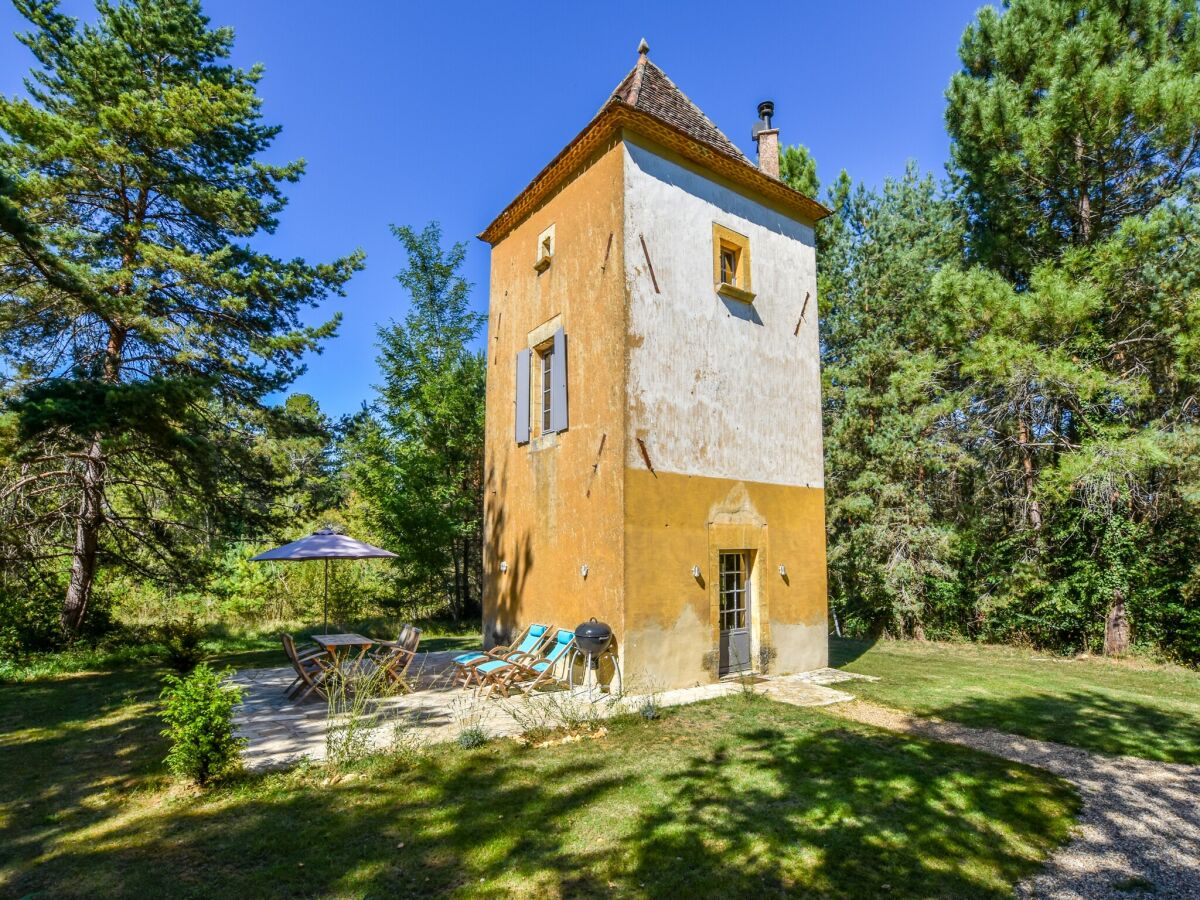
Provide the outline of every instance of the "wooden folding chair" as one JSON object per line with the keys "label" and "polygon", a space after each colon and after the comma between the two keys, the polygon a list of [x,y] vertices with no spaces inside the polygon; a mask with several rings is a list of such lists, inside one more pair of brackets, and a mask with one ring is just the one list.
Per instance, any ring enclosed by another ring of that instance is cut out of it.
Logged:
{"label": "wooden folding chair", "polygon": [[379,649],[372,652],[369,658],[382,673],[392,688],[398,687],[407,691],[409,687],[405,676],[416,654],[422,633],[420,628],[406,624],[402,628],[396,641],[379,641],[376,645]]}
{"label": "wooden folding chair", "polygon": [[309,694],[315,692],[324,699],[327,695],[322,685],[334,667],[326,652],[320,649],[298,652],[291,634],[283,633],[280,637],[285,651],[296,673],[296,677],[286,690],[288,697],[297,701],[305,699]]}

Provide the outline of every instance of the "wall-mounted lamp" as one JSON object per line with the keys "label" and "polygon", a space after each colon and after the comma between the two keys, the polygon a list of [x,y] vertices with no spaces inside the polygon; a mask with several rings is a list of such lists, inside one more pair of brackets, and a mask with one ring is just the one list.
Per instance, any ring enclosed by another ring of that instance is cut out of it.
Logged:
{"label": "wall-mounted lamp", "polygon": [[697,579],[701,577],[701,570],[699,565],[693,565],[691,572],[692,576]]}
{"label": "wall-mounted lamp", "polygon": [[787,577],[787,573],[786,566],[782,563],[778,566],[778,570],[781,577]]}
{"label": "wall-mounted lamp", "polygon": [[583,564],[580,568],[580,576],[586,579],[589,572],[589,568],[587,564]]}
{"label": "wall-mounted lamp", "polygon": [[501,561],[499,566],[500,572],[507,572],[509,567],[507,561]]}

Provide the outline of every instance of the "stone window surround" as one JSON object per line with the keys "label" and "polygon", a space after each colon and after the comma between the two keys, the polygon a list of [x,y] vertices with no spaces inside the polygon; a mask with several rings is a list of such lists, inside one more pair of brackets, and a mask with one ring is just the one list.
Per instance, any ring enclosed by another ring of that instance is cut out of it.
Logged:
{"label": "stone window surround", "polygon": [[[713,276],[715,289],[719,294],[748,303],[754,301],[755,295],[752,290],[752,278],[750,241],[748,237],[713,221]],[[722,253],[731,250],[737,254],[737,284],[726,282],[722,276]]]}
{"label": "stone window surround", "polygon": [[538,364],[531,366],[531,375],[537,379],[536,385],[531,385],[531,401],[537,397],[536,407],[531,402],[531,414],[536,410],[536,415],[530,415],[536,425],[528,445],[530,450],[534,451],[557,446],[559,436],[557,432],[542,432],[541,385],[542,372],[541,359],[541,351],[553,345],[554,335],[562,325],[562,316],[560,312],[527,333],[527,345]]}

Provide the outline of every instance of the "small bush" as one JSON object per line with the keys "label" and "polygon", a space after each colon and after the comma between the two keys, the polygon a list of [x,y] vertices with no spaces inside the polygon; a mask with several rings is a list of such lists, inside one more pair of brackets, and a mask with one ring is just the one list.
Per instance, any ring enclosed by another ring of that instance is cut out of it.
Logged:
{"label": "small bush", "polygon": [[524,743],[536,746],[555,737],[595,731],[604,716],[598,701],[574,696],[564,692],[542,694],[535,699],[525,696],[502,700],[502,708],[518,723]]}
{"label": "small bush", "polygon": [[459,729],[457,743],[464,749],[472,749],[487,742],[488,736],[484,726],[486,715],[485,706],[487,702],[477,694],[462,695],[452,703],[452,716]]}
{"label": "small bush", "polygon": [[465,750],[475,749],[487,743],[488,739],[487,733],[481,727],[470,727],[460,732],[457,738],[457,742],[460,747]]}
{"label": "small bush", "polygon": [[165,648],[165,657],[168,664],[178,672],[185,674],[192,671],[205,658],[202,643],[204,635],[203,629],[199,626],[194,615],[189,615],[182,620],[164,622],[159,629],[159,637]]}
{"label": "small bush", "polygon": [[164,704],[162,717],[167,725],[162,734],[171,740],[171,748],[166,758],[168,768],[176,775],[188,778],[201,785],[236,768],[239,762],[239,752],[246,741],[234,735],[233,708],[241,699],[241,690],[223,684],[224,677],[232,670],[216,673],[206,664],[200,664],[188,676],[170,675],[166,677],[167,685],[160,696]]}
{"label": "small bush", "polygon": [[335,766],[341,766],[353,763],[368,756],[375,748],[374,733],[381,723],[377,700],[391,693],[391,686],[383,670],[376,668],[359,674],[351,683],[344,678],[333,678],[327,681],[326,748],[326,761]]}
{"label": "small bush", "polygon": [[427,742],[418,729],[404,720],[400,720],[393,725],[390,752],[392,759],[401,766],[408,767],[414,767],[423,759],[427,751]]}
{"label": "small bush", "polygon": [[28,589],[22,583],[6,587],[0,587],[0,657],[17,657],[28,653],[62,648],[63,638],[58,618],[61,598],[46,591],[36,591]]}

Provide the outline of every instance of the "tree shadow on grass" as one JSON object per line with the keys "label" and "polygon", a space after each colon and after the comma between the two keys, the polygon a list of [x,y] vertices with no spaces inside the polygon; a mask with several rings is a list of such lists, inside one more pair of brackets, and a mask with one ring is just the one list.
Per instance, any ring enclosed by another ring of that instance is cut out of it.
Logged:
{"label": "tree shadow on grass", "polygon": [[[1079,786],[1088,808],[1084,845],[1073,857],[1088,860],[1082,871],[1069,863],[1051,873],[1053,892],[1078,896],[1115,896],[1126,893],[1148,896],[1166,886],[1168,895],[1185,885],[1200,885],[1200,766],[1179,763],[1196,762],[1200,726],[1195,713],[1181,708],[1173,712],[1079,690],[1066,695],[1029,695],[998,700],[974,698],[939,709],[940,718],[1005,732],[982,739],[989,750],[1063,775]],[[1083,747],[1095,752],[1069,750],[1011,735],[1022,735]],[[927,722],[926,733],[937,734],[945,725]]]}
{"label": "tree shadow on grass", "polygon": [[1003,761],[951,747],[895,736],[765,700],[731,698],[675,710],[659,721],[613,720],[608,737],[534,751],[503,741],[471,752],[441,747],[412,767],[384,758],[367,763],[360,777],[339,777],[322,768],[243,779],[202,796],[142,805],[111,821],[93,839],[73,841],[13,887],[62,895],[140,895],[168,888],[172,896],[251,895],[580,895],[603,894],[734,896],[803,892],[829,896],[1002,895],[1066,834],[1074,797],[1062,783]]}
{"label": "tree shadow on grass", "polygon": [[840,668],[852,663],[865,654],[877,643],[877,639],[864,639],[840,638],[829,635],[829,666],[836,668]]}
{"label": "tree shadow on grass", "polygon": [[533,773],[523,765],[523,757],[506,747],[499,756],[487,749],[409,771],[375,770],[371,779],[400,779],[403,791],[381,791],[360,777],[330,784],[327,770],[318,769],[313,779],[299,784],[285,776],[250,777],[180,807],[174,815],[138,815],[107,830],[98,846],[78,844],[57,857],[48,871],[30,872],[19,889],[44,889],[57,896],[143,896],[162,889],[167,872],[171,896],[436,896],[461,890],[482,892],[499,874],[526,884],[565,884],[578,867],[575,857],[562,849],[562,830],[570,815],[618,786],[620,781],[568,756]]}
{"label": "tree shadow on grass", "polygon": [[1077,803],[1065,783],[1035,775],[1022,767],[939,744],[849,726],[786,731],[742,721],[729,742],[706,756],[695,755],[684,770],[670,777],[663,804],[642,817],[636,840],[639,877],[672,871],[671,893],[713,894],[744,896],[803,893],[824,896],[1009,896],[1013,882],[1039,868],[1037,861],[1065,839]]}
{"label": "tree shadow on grass", "polygon": [[966,725],[1060,743],[1110,755],[1129,755],[1162,762],[1200,764],[1200,709],[1159,707],[1098,692],[1074,690],[1063,692],[1027,694],[1009,697],[967,697],[951,703],[919,705],[915,710],[920,715],[933,716]]}
{"label": "tree shadow on grass", "polygon": [[0,868],[39,858],[58,837],[100,821],[112,813],[111,805],[98,801],[104,794],[114,798],[145,785],[159,771],[166,746],[158,734],[161,725],[149,711],[161,688],[156,672],[140,670],[84,674],[5,686],[0,704],[0,820]]}

